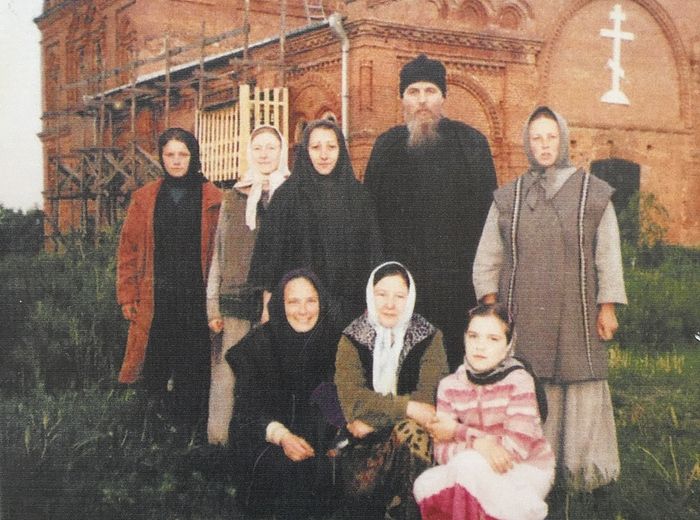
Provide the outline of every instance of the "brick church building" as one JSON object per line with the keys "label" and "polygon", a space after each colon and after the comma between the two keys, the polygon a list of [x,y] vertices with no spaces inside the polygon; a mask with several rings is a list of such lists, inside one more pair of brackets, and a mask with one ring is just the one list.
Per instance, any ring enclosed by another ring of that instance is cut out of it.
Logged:
{"label": "brick church building", "polygon": [[[570,120],[572,161],[593,171],[617,187],[620,206],[637,190],[653,193],[668,212],[669,242],[700,245],[699,204],[700,184],[700,3],[680,0],[280,0],[45,0],[43,13],[35,20],[42,33],[44,188],[47,238],[76,228],[95,229],[117,220],[128,201],[130,191],[159,173],[154,157],[156,136],[169,125],[195,130],[203,146],[232,146],[232,154],[239,153],[241,135],[263,117],[284,129],[292,148],[307,120],[333,116],[344,127],[356,172],[360,178],[377,135],[403,120],[398,88],[400,67],[421,52],[443,61],[447,70],[446,116],[466,122],[482,131],[491,143],[500,185],[518,176],[528,165],[522,150],[522,123],[536,104],[547,103]],[[275,108],[254,108],[254,116],[228,116],[231,108],[249,101],[248,85],[256,102],[272,91],[277,96]],[[240,161],[227,168],[217,180],[236,177]],[[214,121],[218,121],[213,132],[204,131]],[[218,154],[211,164],[224,164]]]}

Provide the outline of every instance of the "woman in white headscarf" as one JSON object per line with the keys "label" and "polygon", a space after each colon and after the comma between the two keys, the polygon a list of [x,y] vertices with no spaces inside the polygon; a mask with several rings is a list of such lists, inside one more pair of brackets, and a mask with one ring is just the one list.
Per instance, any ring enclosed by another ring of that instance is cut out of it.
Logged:
{"label": "woman in white headscarf", "polygon": [[421,316],[413,312],[416,296],[416,288],[410,273],[398,262],[387,262],[373,270],[366,288],[367,312],[353,321],[344,331],[338,346],[335,380],[341,407],[347,423],[350,445],[340,453],[340,462],[344,479],[347,517],[419,519],[420,515],[411,492],[413,481],[421,471],[432,464],[431,443],[425,428],[435,415],[435,395],[438,382],[449,372],[441,332]]}
{"label": "woman in white headscarf", "polygon": [[234,377],[229,365],[223,360],[227,350],[240,341],[260,315],[260,303],[262,299],[262,289],[248,284],[247,279],[253,249],[261,222],[264,218],[272,195],[289,175],[287,144],[280,132],[274,126],[264,125],[258,127],[252,132],[247,151],[249,168],[234,188],[225,192],[216,234],[214,253],[207,286],[207,312],[210,329],[217,334],[223,332],[220,343],[216,340],[212,355],[211,379],[208,426],[208,439],[211,444],[227,444],[229,424],[232,414]]}

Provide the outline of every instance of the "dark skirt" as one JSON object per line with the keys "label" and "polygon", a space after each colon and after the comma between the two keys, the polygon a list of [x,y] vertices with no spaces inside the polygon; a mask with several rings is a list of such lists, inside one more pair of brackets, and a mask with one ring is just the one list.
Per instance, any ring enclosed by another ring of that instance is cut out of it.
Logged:
{"label": "dark skirt", "polygon": [[198,320],[193,317],[172,316],[156,312],[150,332],[143,370],[143,383],[150,396],[162,401],[171,420],[178,424],[192,426],[196,424],[206,424],[206,418],[210,376],[210,358],[211,344],[205,316],[201,312]]}
{"label": "dark skirt", "polygon": [[335,460],[318,451],[315,457],[299,462],[294,462],[287,458],[282,448],[268,443],[256,453],[254,465],[239,478],[236,499],[239,506],[250,514],[259,515],[274,513],[278,518],[301,519],[332,513],[339,503],[335,472]]}

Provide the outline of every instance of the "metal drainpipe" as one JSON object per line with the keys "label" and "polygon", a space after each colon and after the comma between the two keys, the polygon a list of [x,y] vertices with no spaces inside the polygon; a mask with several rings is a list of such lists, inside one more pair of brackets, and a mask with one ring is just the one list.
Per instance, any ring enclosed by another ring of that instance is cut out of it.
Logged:
{"label": "metal drainpipe", "polygon": [[335,12],[330,15],[328,19],[330,28],[341,43],[341,109],[342,131],[346,141],[348,140],[348,124],[349,126],[348,115],[349,98],[348,87],[349,80],[348,73],[348,61],[350,42],[342,23],[342,17],[340,13]]}

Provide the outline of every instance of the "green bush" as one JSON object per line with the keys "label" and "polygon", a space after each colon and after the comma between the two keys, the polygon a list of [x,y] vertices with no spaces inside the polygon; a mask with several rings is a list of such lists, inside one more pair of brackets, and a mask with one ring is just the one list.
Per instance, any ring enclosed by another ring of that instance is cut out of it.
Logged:
{"label": "green bush", "polygon": [[619,218],[628,305],[620,308],[619,315],[620,327],[617,337],[623,346],[656,351],[666,351],[677,345],[690,343],[700,324],[700,308],[697,304],[697,296],[700,292],[700,250],[666,245],[664,241],[667,229],[668,212],[651,193],[638,192],[630,201],[629,205],[620,213]]}
{"label": "green bush", "polygon": [[690,343],[700,324],[700,307],[697,303],[697,298],[700,293],[700,251],[678,247],[660,246],[664,259],[658,267],[650,268],[632,265],[630,258],[639,251],[627,244],[623,251],[625,259],[625,282],[629,305],[620,307],[619,314],[620,327],[617,337],[623,346],[658,351],[668,350],[677,345]]}
{"label": "green bush", "polygon": [[24,391],[38,386],[49,389],[86,388],[96,385],[108,385],[113,382],[122,356],[127,328],[116,302],[115,291],[115,254],[118,234],[113,230],[104,234],[97,246],[79,236],[66,237],[62,253],[41,253],[37,255],[7,255],[0,259],[0,287],[7,296],[3,302],[3,317],[8,325],[0,335],[0,388]]}
{"label": "green bush", "polygon": [[31,209],[25,213],[21,210],[14,210],[6,208],[0,203],[0,257],[10,254],[36,254],[41,250],[44,238],[43,233],[43,226],[44,216],[42,211],[38,209]]}
{"label": "green bush", "polygon": [[628,259],[633,266],[648,267],[658,266],[663,260],[663,246],[668,228],[668,221],[669,217],[667,209],[659,203],[653,193],[643,192],[637,192],[631,198],[626,208],[621,211],[618,218],[621,238],[623,242],[630,246]]}
{"label": "green bush", "polygon": [[224,449],[197,446],[154,417],[146,421],[146,398],[132,390],[96,390],[68,391],[54,397],[38,391],[26,396],[5,398],[0,401],[0,468],[11,468],[13,478],[3,478],[3,499],[0,503],[0,517],[11,519],[33,519],[72,520],[86,518],[115,519],[162,519],[206,518],[210,520],[232,518],[234,492],[232,471]]}

